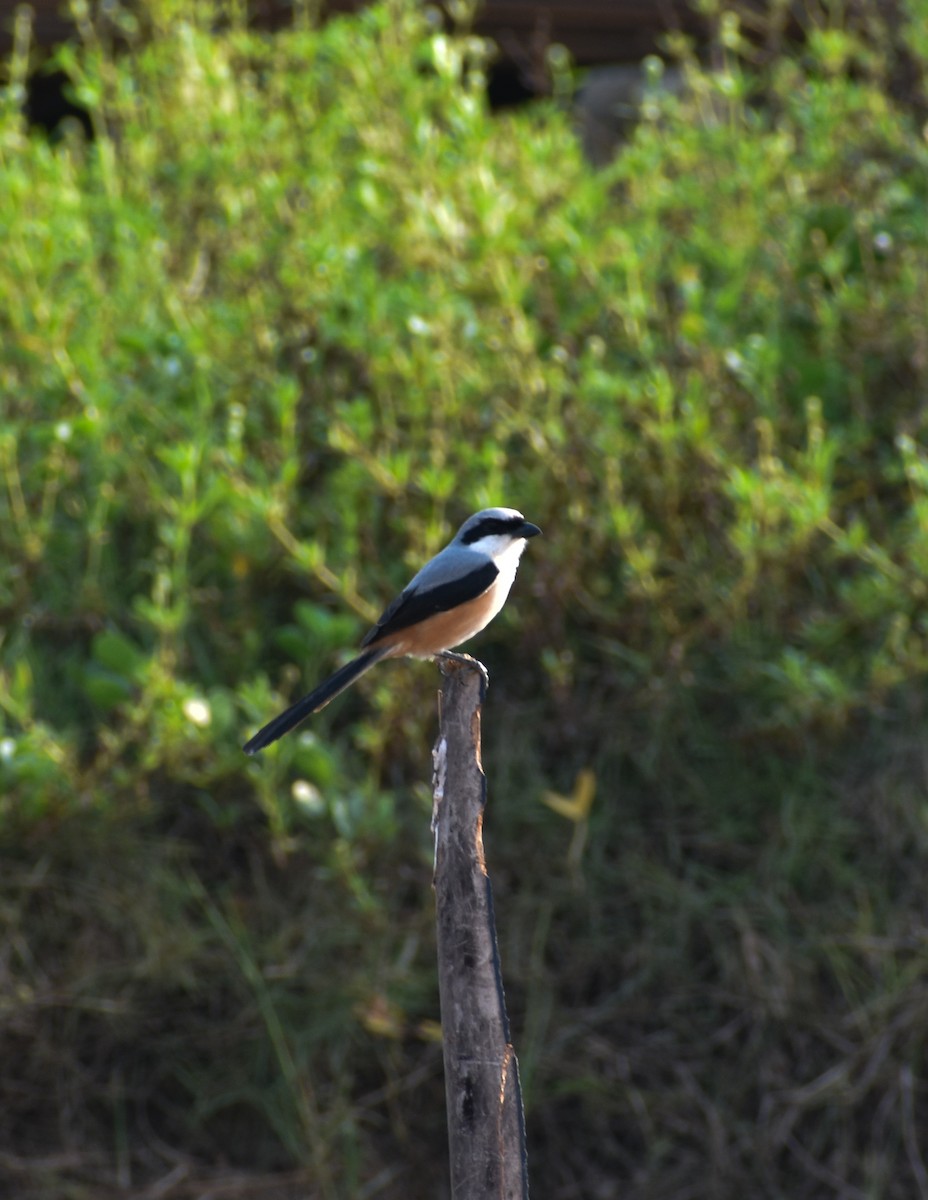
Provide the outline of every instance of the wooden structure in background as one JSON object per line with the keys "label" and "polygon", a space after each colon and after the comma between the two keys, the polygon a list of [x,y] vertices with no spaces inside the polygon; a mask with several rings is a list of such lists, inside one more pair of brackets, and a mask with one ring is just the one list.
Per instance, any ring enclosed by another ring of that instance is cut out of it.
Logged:
{"label": "wooden structure in background", "polygon": [[[577,66],[590,67],[637,64],[648,54],[660,49],[661,35],[674,29],[705,35],[706,30],[688,0],[483,0],[474,22],[475,32],[493,40],[499,49],[488,70],[488,100],[494,110],[549,94],[552,86],[546,51],[553,44],[565,45]],[[28,0],[33,13],[33,44],[39,51],[29,83],[25,109],[29,122],[52,131],[64,117],[74,117],[90,132],[88,117],[69,99],[67,81],[61,72],[48,73],[39,70],[42,54],[74,34],[74,27],[65,15],[66,0]],[[609,84],[600,99],[605,105],[603,113],[592,112],[581,120],[585,153],[595,162],[607,161],[621,132],[621,120],[614,119],[613,108],[621,107],[626,85],[620,81],[618,102]],[[286,27],[293,10],[293,0],[248,0],[248,7],[256,28],[272,30]],[[0,0],[0,61],[9,53],[16,4]],[[356,11],[371,0],[319,0],[322,17]],[[93,12],[102,0],[89,0]]]}
{"label": "wooden structure in background", "polygon": [[[484,0],[476,21],[476,31],[497,41],[503,58],[524,72],[553,41],[565,45],[580,66],[638,60],[654,49],[661,33],[670,29],[699,27],[687,0]],[[63,14],[64,0],[29,0],[34,13],[35,42],[46,49],[69,36],[74,29]],[[272,28],[285,24],[292,6],[287,0],[254,0],[252,7],[257,25]],[[8,51],[15,4],[0,3],[0,52]],[[323,13],[352,11],[361,7],[365,0],[323,0]]]}

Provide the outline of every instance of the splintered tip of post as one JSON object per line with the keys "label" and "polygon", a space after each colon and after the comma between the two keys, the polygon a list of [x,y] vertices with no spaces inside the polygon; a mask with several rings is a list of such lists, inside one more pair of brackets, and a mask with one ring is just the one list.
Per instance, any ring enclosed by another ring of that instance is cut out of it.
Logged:
{"label": "splintered tip of post", "polygon": [[488,688],[489,680],[488,671],[484,664],[469,654],[447,651],[443,651],[434,657],[443,675],[449,676],[459,670],[467,668],[476,671],[481,675],[483,689]]}

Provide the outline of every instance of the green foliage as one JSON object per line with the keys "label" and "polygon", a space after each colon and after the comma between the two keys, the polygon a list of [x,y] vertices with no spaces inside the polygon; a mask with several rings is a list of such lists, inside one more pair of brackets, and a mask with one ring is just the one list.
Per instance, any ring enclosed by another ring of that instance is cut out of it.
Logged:
{"label": "green foliage", "polygon": [[[859,27],[822,17],[800,50],[762,61],[729,11],[718,16],[719,68],[707,72],[679,40],[686,91],[663,96],[657,65],[640,127],[607,171],[590,171],[557,104],[492,117],[483,99],[488,46],[438,31],[424,7],[398,0],[316,29],[305,15],[273,38],[249,30],[237,5],[150,0],[128,12],[109,5],[116,41],[78,8],[81,41],[57,54],[95,131],[46,140],[27,130],[18,109],[27,66],[23,22],[0,103],[0,836],[11,985],[0,1049],[11,1062],[35,1020],[21,1095],[41,1093],[52,1060],[64,1095],[102,1087],[71,1134],[74,1146],[111,1146],[145,1126],[202,1159],[270,1170],[298,1162],[321,1196],[354,1195],[397,1160],[434,1181],[436,1154],[414,1131],[441,1132],[437,1052],[421,1022],[437,1016],[430,964],[426,768],[432,713],[423,668],[389,665],[257,763],[240,755],[243,737],[330,666],[461,519],[485,503],[513,503],[541,524],[509,608],[481,643],[494,671],[486,728],[491,789],[519,798],[594,766],[601,801],[581,880],[560,875],[560,819],[527,799],[493,814],[511,930],[503,934],[532,1105],[556,1163],[551,1195],[601,1192],[603,1178],[641,1178],[640,1196],[684,1195],[683,1180],[715,1171],[714,1194],[815,1196],[827,1176],[874,1197],[911,1195],[913,1094],[926,1029],[912,998],[924,957],[916,884],[927,851],[923,796],[888,762],[880,716],[896,713],[904,761],[913,762],[928,653],[928,340],[928,149],[924,135],[927,5],[908,0],[905,63],[912,94],[899,99],[897,35],[874,4]],[[828,1074],[841,1037],[849,1089],[834,1101]],[[152,1172],[144,1152],[117,1150],[116,1172]],[[16,1146],[26,1111],[8,1100],[7,1142]],[[56,1135],[41,1123],[24,1146],[41,1158]],[[50,997],[66,997],[62,1029],[42,1017]]]}

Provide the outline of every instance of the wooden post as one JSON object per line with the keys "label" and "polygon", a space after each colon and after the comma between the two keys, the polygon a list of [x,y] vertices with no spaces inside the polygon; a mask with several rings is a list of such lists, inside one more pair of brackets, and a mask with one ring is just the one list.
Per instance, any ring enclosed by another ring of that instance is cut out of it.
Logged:
{"label": "wooden post", "polygon": [[433,754],[434,772],[433,830],[435,837],[434,885],[436,894],[438,966],[453,1200],[527,1200],[529,1194],[523,1110],[517,1060],[510,1038],[496,937],[491,887],[484,860],[481,829],[487,789],[480,758],[480,715],[488,678],[483,665],[462,655],[440,659],[446,677],[440,697],[440,732]]}

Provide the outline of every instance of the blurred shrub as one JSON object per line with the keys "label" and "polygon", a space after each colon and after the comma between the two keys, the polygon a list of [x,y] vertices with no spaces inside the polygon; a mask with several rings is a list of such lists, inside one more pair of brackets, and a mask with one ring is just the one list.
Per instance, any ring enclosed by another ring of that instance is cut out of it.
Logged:
{"label": "blurred shrub", "polygon": [[2,570],[4,708],[16,745],[8,772],[37,737],[99,753],[101,720],[122,749],[143,737],[150,767],[184,741],[183,701],[210,689],[218,700],[205,764],[222,775],[241,769],[231,744],[269,708],[265,692],[237,712],[231,692],[259,672],[299,590],[310,589],[312,638],[279,637],[284,659],[309,642],[319,669],[469,510],[488,502],[515,502],[550,529],[537,577],[546,603],[520,605],[525,644],[549,644],[548,667],[562,685],[611,670],[624,694],[648,694],[661,679],[733,701],[742,730],[838,722],[925,671],[926,458],[923,450],[926,349],[922,302],[928,237],[924,138],[907,113],[892,106],[853,35],[811,38],[803,62],[783,58],[760,80],[733,50],[723,70],[707,75],[690,61],[688,95],[656,105],[608,174],[587,172],[556,111],[491,121],[482,100],[484,45],[435,33],[415,5],[372,9],[353,20],[265,39],[236,26],[216,37],[204,11],[151,4],[143,37],[129,13],[120,16],[130,51],[115,58],[87,25],[84,45],[59,55],[92,117],[97,139],[48,145],[24,131],[12,88],[3,109],[0,277],[4,280]]}
{"label": "blurred shrub", "polygon": [[[235,865],[258,802],[279,866],[298,844],[293,833],[324,810],[337,836],[312,849],[311,866],[332,883],[321,927],[336,930],[348,897],[359,976],[379,960],[365,921],[384,939],[403,898],[371,866],[398,829],[390,790],[420,775],[427,706],[411,701],[421,677],[395,667],[387,682],[366,681],[363,727],[329,709],[304,739],[287,739],[263,765],[243,761],[240,740],[302,686],[288,662],[313,680],[469,512],[487,503],[513,503],[544,527],[494,637],[496,726],[508,731],[505,698],[543,693],[508,754],[558,771],[575,735],[605,755],[616,745],[654,780],[668,748],[697,738],[707,762],[772,734],[794,747],[840,733],[854,715],[920,696],[928,657],[928,409],[928,149],[918,119],[890,97],[891,53],[858,31],[823,22],[800,52],[757,67],[732,15],[720,22],[720,67],[706,72],[680,42],[688,89],[649,103],[633,139],[609,169],[593,174],[581,160],[565,115],[553,106],[491,119],[483,98],[486,45],[439,32],[419,5],[393,2],[314,30],[306,21],[272,38],[249,32],[232,7],[150,0],[132,11],[109,7],[121,50],[78,9],[83,42],[58,54],[95,129],[92,142],[68,132],[51,144],[29,133],[18,111],[26,58],[14,56],[0,106],[0,614],[0,820],[16,855],[28,856],[47,831],[85,811],[141,813],[143,839],[194,823],[201,850],[216,834]],[[235,947],[288,1087],[293,1082],[244,933],[211,908],[213,933]],[[926,0],[909,0],[908,70],[924,80]],[[164,884],[175,914],[199,903],[197,886]],[[742,803],[738,790],[718,806],[720,824]],[[312,1127],[295,1088],[299,1131]]]}

